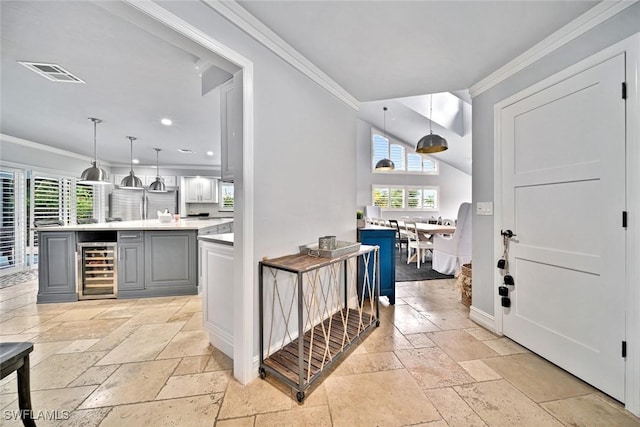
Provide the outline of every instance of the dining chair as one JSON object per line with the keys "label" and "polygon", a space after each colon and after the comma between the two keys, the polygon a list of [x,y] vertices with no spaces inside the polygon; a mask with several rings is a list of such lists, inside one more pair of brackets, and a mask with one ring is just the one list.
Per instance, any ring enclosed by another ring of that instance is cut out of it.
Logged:
{"label": "dining chair", "polygon": [[433,244],[429,241],[421,237],[417,229],[415,222],[405,222],[405,228],[407,235],[408,242],[407,251],[407,265],[412,261],[412,249],[414,249],[417,263],[417,268],[419,269],[421,264],[426,258],[426,253],[433,249]]}
{"label": "dining chair", "polygon": [[457,275],[460,273],[462,265],[471,262],[472,246],[472,216],[471,204],[465,202],[460,205],[458,212],[457,223],[455,233],[449,236],[443,236],[435,235],[433,241],[433,251],[432,268],[440,273]]}
{"label": "dining chair", "polygon": [[408,250],[408,238],[406,232],[404,232],[400,229],[398,221],[394,219],[390,219],[389,222],[391,227],[395,229],[396,231],[396,245],[400,251],[401,253],[402,249],[402,248],[403,243]]}
{"label": "dining chair", "polygon": [[437,219],[433,216],[432,216],[428,219],[428,223],[431,224],[437,224]]}

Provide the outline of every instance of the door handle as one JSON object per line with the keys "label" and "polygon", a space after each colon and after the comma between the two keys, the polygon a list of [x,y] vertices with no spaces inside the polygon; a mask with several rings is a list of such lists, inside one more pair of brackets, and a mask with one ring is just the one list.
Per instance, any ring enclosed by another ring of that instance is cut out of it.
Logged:
{"label": "door handle", "polygon": [[515,237],[516,235],[512,230],[508,229],[506,230],[501,230],[501,234],[503,237],[510,238]]}

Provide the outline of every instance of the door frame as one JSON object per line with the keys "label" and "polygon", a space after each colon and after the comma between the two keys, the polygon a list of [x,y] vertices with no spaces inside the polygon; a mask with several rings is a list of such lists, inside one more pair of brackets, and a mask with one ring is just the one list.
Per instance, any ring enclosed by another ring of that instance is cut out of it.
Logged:
{"label": "door frame", "polygon": [[[626,112],[626,201],[628,216],[628,222],[626,238],[625,276],[626,302],[625,311],[627,352],[625,364],[625,409],[640,417],[640,339],[635,337],[640,337],[640,264],[633,262],[640,258],[640,33],[637,33],[495,104],[494,111],[494,259],[498,260],[503,253],[502,238],[498,235],[502,222],[502,139],[501,131],[502,121],[501,113],[503,109],[518,101],[622,53],[626,53],[626,79],[627,89]],[[503,334],[503,311],[497,289],[501,282],[500,271],[496,268],[494,272],[494,331],[499,334]]]}
{"label": "door frame", "polygon": [[233,331],[234,339],[234,347],[233,368],[234,376],[241,384],[247,384],[257,376],[258,372],[254,362],[254,324],[256,323],[254,311],[254,229],[253,225],[254,207],[254,66],[252,61],[219,42],[209,35],[170,12],[162,6],[150,1],[122,0],[126,4],[144,13],[160,23],[240,67],[243,74],[243,121],[242,164],[238,165],[242,174],[235,174],[235,182],[240,185],[236,191],[236,201],[234,213],[234,279],[232,303],[234,307]]}

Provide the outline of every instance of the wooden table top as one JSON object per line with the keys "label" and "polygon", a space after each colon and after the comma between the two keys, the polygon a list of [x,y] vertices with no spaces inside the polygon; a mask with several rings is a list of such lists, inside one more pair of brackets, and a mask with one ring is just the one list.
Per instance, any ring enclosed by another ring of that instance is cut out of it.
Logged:
{"label": "wooden table top", "polygon": [[[453,234],[457,228],[454,226],[448,226],[416,222],[416,226],[419,232],[430,234]],[[374,225],[368,224],[365,228],[376,229],[394,229],[393,227]],[[404,221],[398,221],[399,226],[402,232],[404,229]]]}
{"label": "wooden table top", "polygon": [[263,265],[297,273],[305,272],[329,265],[336,262],[342,261],[349,258],[367,253],[375,250],[378,246],[361,245],[359,251],[354,252],[334,258],[317,257],[304,254],[293,254],[271,259],[265,259],[261,261]]}

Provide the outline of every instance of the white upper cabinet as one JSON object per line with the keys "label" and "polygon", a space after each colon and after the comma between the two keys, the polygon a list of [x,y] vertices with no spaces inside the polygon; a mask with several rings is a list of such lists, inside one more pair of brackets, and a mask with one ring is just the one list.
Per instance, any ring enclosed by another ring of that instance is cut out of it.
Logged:
{"label": "white upper cabinet", "polygon": [[185,188],[183,190],[186,203],[218,203],[217,179],[208,177],[184,177],[184,184]]}
{"label": "white upper cabinet", "polygon": [[242,90],[243,84],[242,75],[242,71],[237,71],[232,79],[222,85],[221,86],[221,171],[222,181],[229,182],[233,182],[235,165],[239,163],[237,157],[243,151],[239,148],[243,142],[243,101]]}

